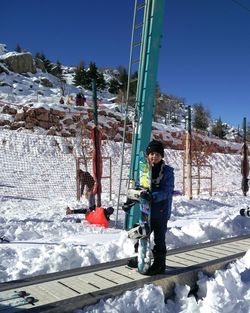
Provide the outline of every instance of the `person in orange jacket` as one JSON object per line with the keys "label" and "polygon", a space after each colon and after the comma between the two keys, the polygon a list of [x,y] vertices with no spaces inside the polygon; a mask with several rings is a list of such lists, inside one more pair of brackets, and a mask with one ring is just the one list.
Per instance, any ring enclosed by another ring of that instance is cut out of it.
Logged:
{"label": "person in orange jacket", "polygon": [[112,215],[114,211],[115,210],[111,207],[107,207],[109,208],[105,209],[101,207],[97,207],[96,209],[87,213],[86,214],[86,219],[90,224],[94,224],[102,226],[106,228],[109,226],[110,215]]}
{"label": "person in orange jacket", "polygon": [[106,228],[109,226],[110,215],[112,215],[114,211],[115,210],[111,207],[106,208],[98,207],[94,209],[70,209],[69,206],[66,210],[66,214],[68,215],[71,214],[85,214],[85,218],[90,224],[94,224],[102,226]]}

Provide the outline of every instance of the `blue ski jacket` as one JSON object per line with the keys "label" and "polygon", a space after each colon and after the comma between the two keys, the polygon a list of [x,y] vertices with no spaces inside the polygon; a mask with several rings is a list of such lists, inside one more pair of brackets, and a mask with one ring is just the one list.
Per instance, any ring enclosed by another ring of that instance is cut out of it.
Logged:
{"label": "blue ski jacket", "polygon": [[171,215],[172,206],[172,202],[174,187],[174,169],[171,167],[165,164],[163,170],[163,174],[159,181],[158,181],[154,178],[152,182],[152,187],[151,191],[152,191],[151,214],[151,218],[161,218],[165,220],[169,220]]}

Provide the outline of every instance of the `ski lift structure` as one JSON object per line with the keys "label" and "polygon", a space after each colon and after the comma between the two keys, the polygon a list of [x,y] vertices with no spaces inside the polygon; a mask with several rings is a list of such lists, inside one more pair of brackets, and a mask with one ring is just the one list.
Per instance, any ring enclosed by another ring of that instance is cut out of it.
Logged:
{"label": "ski lift structure", "polygon": [[[125,110],[124,129],[122,150],[118,196],[118,200],[116,214],[116,225],[118,220],[118,213],[121,206],[121,195],[122,197],[121,186],[122,182],[127,179],[127,187],[135,185],[138,180],[139,174],[139,157],[140,151],[145,151],[147,145],[151,138],[152,120],[156,90],[157,75],[162,34],[165,0],[159,0],[155,1],[151,0],[146,0],[143,2],[135,1],[133,21],[128,72],[128,81],[125,105]],[[128,108],[131,103],[131,86],[136,83],[137,85],[136,90],[133,129],[131,159],[129,173],[129,177],[125,178],[123,176],[124,167],[128,165],[124,161],[124,150],[125,146]],[[134,205],[131,209],[129,214],[126,215],[124,229],[131,229],[133,225],[139,221],[139,205]],[[135,79],[131,78],[135,72],[139,73]]]}
{"label": "ski lift structure", "polygon": [[244,137],[242,149],[241,165],[242,183],[241,188],[244,196],[247,196],[247,192],[249,191],[249,181],[248,177],[249,173],[249,169],[248,152],[247,140],[246,121],[246,117],[244,117],[243,120],[243,125]]}

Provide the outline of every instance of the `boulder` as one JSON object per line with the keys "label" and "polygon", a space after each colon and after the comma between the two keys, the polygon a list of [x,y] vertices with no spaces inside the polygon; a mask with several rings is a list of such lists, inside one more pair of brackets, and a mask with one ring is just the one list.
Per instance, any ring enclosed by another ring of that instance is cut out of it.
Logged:
{"label": "boulder", "polygon": [[3,107],[2,112],[3,113],[11,115],[15,115],[17,112],[18,111],[14,108],[10,106],[7,105]]}
{"label": "boulder", "polygon": [[44,77],[40,79],[41,84],[45,87],[53,88],[51,87],[53,87],[53,83],[48,79]]}
{"label": "boulder", "polygon": [[36,69],[33,63],[33,59],[31,53],[25,52],[27,53],[9,53],[5,54],[5,56],[3,60],[6,65],[7,65],[8,69],[16,73],[28,73],[26,72],[36,73]]}

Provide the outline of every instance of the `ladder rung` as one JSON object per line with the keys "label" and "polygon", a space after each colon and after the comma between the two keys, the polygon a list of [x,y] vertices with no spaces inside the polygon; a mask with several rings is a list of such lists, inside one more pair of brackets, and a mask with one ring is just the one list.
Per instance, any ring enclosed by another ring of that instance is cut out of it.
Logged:
{"label": "ladder rung", "polygon": [[141,4],[137,4],[137,8],[136,9],[137,11],[144,8],[145,7],[145,3],[139,3]]}
{"label": "ladder rung", "polygon": [[130,63],[135,64],[136,64],[140,62],[139,58],[138,60],[135,60]]}
{"label": "ladder rung", "polygon": [[141,46],[141,42],[142,44],[141,40],[140,42],[137,42],[133,43],[133,46],[134,48],[138,46]]}
{"label": "ladder rung", "polygon": [[139,23],[135,25],[135,28],[136,30],[143,27],[144,23]]}
{"label": "ladder rung", "polygon": [[129,81],[132,83],[133,83],[137,81],[138,79],[139,78],[134,78]]}

